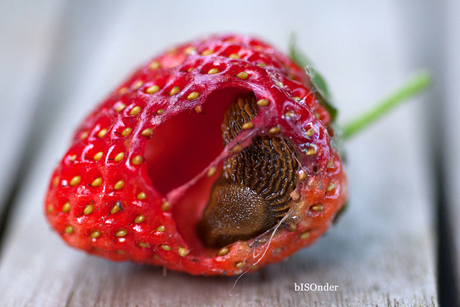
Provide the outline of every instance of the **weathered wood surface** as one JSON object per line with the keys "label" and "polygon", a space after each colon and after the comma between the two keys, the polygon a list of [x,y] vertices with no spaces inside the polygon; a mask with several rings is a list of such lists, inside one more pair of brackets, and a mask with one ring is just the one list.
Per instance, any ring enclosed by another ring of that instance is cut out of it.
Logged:
{"label": "weathered wood surface", "polygon": [[[253,33],[270,40],[281,47],[285,46],[291,30],[298,30],[299,43],[326,75],[342,110],[342,119],[357,113],[403,81],[409,70],[404,57],[407,51],[396,1],[364,2],[350,1],[297,4],[259,2],[252,4],[242,2],[217,3],[205,0],[200,11],[192,1],[174,5],[169,2],[153,3],[145,1],[115,2],[69,1],[65,3],[54,48],[60,48],[59,57],[51,59],[50,77],[45,81],[42,101],[49,101],[49,127],[34,155],[34,162],[15,202],[0,260],[0,296],[5,306],[332,306],[437,306],[435,262],[436,247],[434,242],[436,231],[433,225],[433,185],[424,148],[430,144],[418,133],[425,125],[418,117],[420,100],[404,107],[346,145],[350,186],[350,205],[345,215],[317,244],[296,254],[288,260],[255,273],[242,276],[232,291],[236,278],[220,277],[211,278],[195,277],[168,271],[165,277],[161,268],[110,262],[70,249],[48,227],[42,214],[42,202],[51,170],[65,150],[72,131],[87,112],[128,73],[133,66],[172,44],[212,31],[232,30],[236,32]],[[294,283],[309,283],[338,285],[338,292],[294,292]],[[254,12],[267,18],[254,18]],[[412,22],[423,22],[413,17]]]}
{"label": "weathered wood surface", "polygon": [[457,300],[460,301],[460,194],[460,161],[459,157],[460,149],[460,89],[459,85],[460,79],[460,3],[455,1],[448,2],[446,18],[446,43],[444,56],[445,62],[445,73],[444,77],[445,85],[442,89],[445,91],[446,99],[445,108],[442,115],[445,120],[443,143],[445,147],[444,164],[446,191],[446,202],[448,206],[445,214],[450,218],[447,222],[447,226],[452,235],[449,239],[452,239],[452,249],[454,262],[453,267],[457,290]]}
{"label": "weathered wood surface", "polygon": [[1,95],[0,102],[1,109],[0,116],[0,122],[2,129],[0,136],[0,143],[2,147],[0,155],[0,215],[5,205],[5,200],[14,184],[21,162],[21,157],[38,108],[38,100],[53,49],[56,30],[60,15],[61,1],[56,0],[43,4],[31,1],[28,6],[21,5],[14,1],[3,1],[0,5],[0,91]]}

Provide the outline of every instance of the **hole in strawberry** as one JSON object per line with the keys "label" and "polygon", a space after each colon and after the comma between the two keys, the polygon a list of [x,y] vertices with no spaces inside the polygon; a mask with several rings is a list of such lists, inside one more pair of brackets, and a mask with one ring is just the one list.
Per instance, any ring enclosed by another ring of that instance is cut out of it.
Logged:
{"label": "hole in strawberry", "polygon": [[[208,166],[224,149],[221,133],[221,125],[226,108],[240,95],[244,93],[242,89],[231,88],[217,91],[209,95],[203,106],[204,114],[199,114],[192,110],[185,111],[176,115],[155,129],[151,140],[147,142],[144,155],[148,166],[148,173],[152,183],[159,193],[165,195],[172,190],[181,186],[196,176]],[[209,193],[202,196],[209,198]]]}
{"label": "hole in strawberry", "polygon": [[192,247],[191,254],[198,256],[209,256],[207,249],[204,246],[196,231],[196,226],[202,218],[202,214],[208,202],[211,193],[211,189],[214,183],[220,176],[222,167],[221,164],[215,174],[211,177],[204,176],[196,182],[193,186],[189,188],[176,204],[174,205],[172,210],[173,218],[176,223],[177,230],[189,247]]}

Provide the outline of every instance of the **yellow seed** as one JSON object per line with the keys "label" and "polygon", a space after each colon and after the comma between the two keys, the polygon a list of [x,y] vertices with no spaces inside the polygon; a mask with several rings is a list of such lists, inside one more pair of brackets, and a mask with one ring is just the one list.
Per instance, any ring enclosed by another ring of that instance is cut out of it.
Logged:
{"label": "yellow seed", "polygon": [[137,200],[138,199],[142,200],[147,198],[145,193],[144,192],[140,192],[137,196]]}
{"label": "yellow seed", "polygon": [[197,105],[194,109],[196,113],[200,114],[204,113],[204,109],[203,108],[200,104],[198,107]]}
{"label": "yellow seed", "polygon": [[190,252],[187,248],[183,247],[179,247],[178,250],[178,252],[179,256],[184,257]]}
{"label": "yellow seed", "polygon": [[104,137],[107,133],[108,131],[108,130],[104,128],[105,129],[102,129],[99,131],[97,136],[100,138]]}
{"label": "yellow seed", "polygon": [[92,213],[94,209],[94,207],[91,203],[89,206],[88,204],[85,208],[83,213],[85,214],[83,215],[88,215]]}
{"label": "yellow seed", "polygon": [[110,214],[114,214],[120,211],[120,207],[116,205],[114,206],[113,206],[110,212]]}
{"label": "yellow seed", "polygon": [[86,138],[87,136],[88,138],[89,133],[87,131],[83,132],[80,136],[81,141],[82,140]]}
{"label": "yellow seed", "polygon": [[74,162],[77,156],[78,155],[74,155],[70,156],[70,160],[69,158],[70,162]]}
{"label": "yellow seed", "polygon": [[159,232],[164,232],[165,230],[165,226],[162,225],[158,227],[157,230]]}
{"label": "yellow seed", "polygon": [[140,80],[136,82],[135,82],[133,86],[134,89],[138,89],[144,84],[142,80],[141,82]]}
{"label": "yellow seed", "polygon": [[285,117],[286,117],[290,118],[294,116],[296,114],[292,111],[289,111],[285,113]]}
{"label": "yellow seed", "polygon": [[302,169],[298,171],[299,180],[301,181],[305,180],[307,176],[306,172]]}
{"label": "yellow seed", "polygon": [[96,187],[100,186],[102,182],[102,178],[98,177],[100,178],[96,178],[95,181],[94,179],[91,185],[94,187]]}
{"label": "yellow seed", "polygon": [[204,50],[201,54],[205,56],[212,54],[214,52],[212,50],[206,49],[208,50]]}
{"label": "yellow seed", "polygon": [[71,208],[70,203],[71,202],[67,202],[63,205],[62,210],[62,212],[66,213],[69,212]]}
{"label": "yellow seed", "polygon": [[194,67],[190,67],[190,69],[189,67],[187,71],[190,72],[194,69]]}
{"label": "yellow seed", "polygon": [[51,204],[49,204],[47,209],[49,213],[52,213],[53,211],[53,205]]}
{"label": "yellow seed", "polygon": [[117,230],[117,231],[115,235],[118,237],[123,237],[127,235],[127,231],[124,229],[121,229]]}
{"label": "yellow seed", "polygon": [[178,93],[179,91],[180,93],[180,87],[176,86],[174,86],[170,91],[169,95],[172,96]]}
{"label": "yellow seed", "polygon": [[141,110],[142,109],[138,106],[135,106],[132,110],[131,108],[130,115],[137,115]]}
{"label": "yellow seed", "polygon": [[171,247],[169,245],[163,244],[162,243],[161,248],[167,251],[171,250]]}
{"label": "yellow seed", "polygon": [[126,252],[122,250],[116,250],[116,254],[120,254],[121,255],[126,254]]}
{"label": "yellow seed", "polygon": [[314,114],[317,119],[320,119],[320,114],[315,112]]}
{"label": "yellow seed", "polygon": [[99,152],[95,154],[93,158],[95,161],[99,161],[102,157],[103,156],[103,152]]}
{"label": "yellow seed", "polygon": [[237,262],[235,265],[236,268],[242,268],[246,265],[245,261],[240,261],[242,262]]}
{"label": "yellow seed", "polygon": [[242,151],[243,149],[241,145],[238,144],[234,146],[231,150],[231,152],[236,153],[238,153]]}
{"label": "yellow seed", "polygon": [[115,109],[118,113],[119,112],[125,108],[126,106],[125,104],[121,103],[120,104],[119,103]]}
{"label": "yellow seed", "polygon": [[145,216],[141,214],[139,215],[135,218],[134,222],[138,224],[139,223],[143,223],[141,222],[145,221]]}
{"label": "yellow seed", "polygon": [[124,157],[124,153],[122,152],[121,152],[117,154],[114,159],[116,162],[120,162],[123,158]]}
{"label": "yellow seed", "polygon": [[291,193],[291,197],[293,201],[298,201],[300,198],[300,193],[296,190],[295,190]]}
{"label": "yellow seed", "polygon": [[261,62],[262,63],[257,63],[257,66],[262,67],[266,67],[267,65],[265,63]]}
{"label": "yellow seed", "polygon": [[238,54],[234,53],[233,53],[229,55],[229,58],[234,59],[240,59],[240,56]]}
{"label": "yellow seed", "polygon": [[190,46],[188,47],[184,50],[184,52],[186,55],[190,55],[194,53],[196,50],[197,49],[191,46]]}
{"label": "yellow seed", "polygon": [[81,176],[76,176],[72,178],[70,182],[70,185],[73,186],[77,185],[79,184],[81,180]]}
{"label": "yellow seed", "polygon": [[96,230],[94,230],[90,235],[90,237],[95,239],[96,238],[100,237],[101,233],[100,231]]}
{"label": "yellow seed", "polygon": [[286,225],[287,227],[286,229],[291,232],[295,232],[297,229],[297,225],[293,222],[291,222]]}
{"label": "yellow seed", "polygon": [[280,128],[278,127],[273,127],[269,129],[269,133],[274,134],[276,134],[280,132]]}
{"label": "yellow seed", "polygon": [[158,61],[154,61],[149,65],[149,69],[152,70],[158,69],[162,66],[161,65]]}
{"label": "yellow seed", "polygon": [[216,68],[211,68],[208,72],[208,74],[214,74],[219,73],[219,70]]}
{"label": "yellow seed", "polygon": [[283,248],[279,247],[275,249],[274,248],[273,253],[279,253],[283,250],[281,249]]}
{"label": "yellow seed", "polygon": [[163,109],[159,109],[159,111],[158,109],[156,113],[159,114],[159,115],[163,113],[165,111]]}
{"label": "yellow seed", "polygon": [[316,147],[314,146],[312,146],[308,148],[305,153],[306,153],[307,156],[310,156],[316,154]]}
{"label": "yellow seed", "polygon": [[74,231],[73,227],[69,225],[69,226],[66,227],[64,231],[65,231],[66,234],[70,234],[74,232]]}
{"label": "yellow seed", "polygon": [[248,78],[249,76],[247,72],[244,71],[239,73],[236,75],[237,77],[244,80]]}
{"label": "yellow seed", "polygon": [[317,204],[315,205],[314,205],[310,208],[312,211],[319,212],[324,210],[324,207],[322,205],[318,204]]}
{"label": "yellow seed", "polygon": [[252,270],[256,270],[259,269],[259,265],[253,265],[253,267],[252,265],[250,269]]}
{"label": "yellow seed", "polygon": [[132,129],[131,127],[129,127],[125,128],[122,132],[122,136],[127,136],[131,133]]}
{"label": "yellow seed", "polygon": [[267,106],[269,105],[269,101],[266,99],[261,99],[257,101],[257,105],[262,106]]}
{"label": "yellow seed", "polygon": [[194,92],[190,93],[187,97],[188,100],[193,100],[199,97],[199,93],[197,92]]}
{"label": "yellow seed", "polygon": [[251,122],[246,122],[248,123],[244,123],[242,127],[242,129],[246,130],[249,129],[253,128],[254,126],[255,125]]}
{"label": "yellow seed", "polygon": [[332,168],[334,165],[333,161],[332,160],[328,162],[327,167],[328,168]]}
{"label": "yellow seed", "polygon": [[208,170],[207,175],[207,177],[211,177],[215,174],[217,170],[216,167],[212,167]]}
{"label": "yellow seed", "polygon": [[122,180],[120,180],[115,184],[114,189],[117,190],[122,189],[124,186],[124,181]]}
{"label": "yellow seed", "polygon": [[162,205],[161,209],[163,210],[161,211],[168,211],[172,209],[172,208],[171,204],[167,201],[165,201]]}
{"label": "yellow seed", "polygon": [[149,94],[153,94],[157,93],[160,89],[161,88],[157,85],[152,85],[154,86],[151,86],[146,89],[146,93]]}
{"label": "yellow seed", "polygon": [[227,254],[228,254],[229,250],[229,248],[228,247],[224,247],[220,249],[217,254],[219,256],[223,256]]}
{"label": "yellow seed", "polygon": [[126,87],[122,87],[121,89],[120,87],[119,94],[121,94],[122,95],[127,93],[128,92],[128,88]]}
{"label": "yellow seed", "polygon": [[314,135],[315,134],[315,130],[312,128],[310,128],[306,133],[308,137],[310,137]]}
{"label": "yellow seed", "polygon": [[148,248],[151,246],[147,243],[143,243],[142,242],[138,243],[138,245],[144,248]]}
{"label": "yellow seed", "polygon": [[53,181],[53,185],[56,187],[59,185],[60,177],[58,176],[56,176]]}
{"label": "yellow seed", "polygon": [[138,155],[134,157],[131,160],[132,164],[137,165],[139,165],[143,163],[144,162],[144,158],[140,155]]}
{"label": "yellow seed", "polygon": [[148,129],[144,129],[141,133],[141,135],[147,137],[151,137],[153,134],[153,130],[150,128],[146,128]]}
{"label": "yellow seed", "polygon": [[330,182],[327,188],[327,191],[331,191],[335,188],[335,184],[331,182],[331,184]]}
{"label": "yellow seed", "polygon": [[310,236],[310,231],[305,231],[300,235],[300,239],[308,239]]}

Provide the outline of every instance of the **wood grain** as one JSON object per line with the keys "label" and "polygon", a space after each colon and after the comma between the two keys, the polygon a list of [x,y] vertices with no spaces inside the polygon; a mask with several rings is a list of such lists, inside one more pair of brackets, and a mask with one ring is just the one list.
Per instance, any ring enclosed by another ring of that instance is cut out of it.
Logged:
{"label": "wood grain", "polygon": [[[433,187],[424,148],[429,144],[418,134],[424,123],[418,120],[418,100],[404,107],[346,145],[350,186],[350,204],[346,213],[332,229],[312,247],[299,252],[286,261],[240,278],[216,277],[212,278],[196,277],[169,271],[164,277],[162,268],[135,265],[130,263],[116,263],[93,257],[67,247],[45,222],[42,211],[42,202],[51,171],[64,151],[72,130],[94,104],[120,80],[130,67],[180,39],[189,39],[212,29],[233,29],[245,33],[252,24],[254,32],[282,46],[291,28],[313,30],[300,42],[302,48],[311,51],[317,64],[328,78],[336,97],[340,97],[344,118],[357,113],[402,81],[407,73],[399,21],[393,1],[366,3],[351,1],[310,3],[300,9],[291,4],[256,5],[261,16],[279,14],[269,21],[250,22],[253,13],[236,10],[243,2],[223,4],[216,12],[214,2],[204,2],[210,10],[194,11],[194,6],[185,2],[172,14],[167,5],[140,1],[95,5],[90,2],[68,2],[60,26],[63,32],[80,33],[73,39],[63,40],[62,58],[69,59],[68,70],[62,68],[63,60],[55,60],[51,78],[44,86],[45,92],[53,88],[51,80],[62,79],[56,88],[65,98],[66,103],[59,106],[49,118],[52,125],[36,154],[35,162],[23,184],[10,221],[10,227],[0,260],[0,296],[5,306],[329,306],[437,306],[435,275],[435,253],[432,202]],[[295,292],[295,283],[309,283],[338,285],[337,292]],[[227,19],[237,13],[241,24]],[[180,33],[173,37],[164,34],[170,24],[169,33]],[[310,10],[317,12],[306,17],[302,13]],[[53,92],[48,94],[55,101],[59,95]],[[150,35],[158,41],[144,40]],[[366,10],[366,19],[359,11]]]}

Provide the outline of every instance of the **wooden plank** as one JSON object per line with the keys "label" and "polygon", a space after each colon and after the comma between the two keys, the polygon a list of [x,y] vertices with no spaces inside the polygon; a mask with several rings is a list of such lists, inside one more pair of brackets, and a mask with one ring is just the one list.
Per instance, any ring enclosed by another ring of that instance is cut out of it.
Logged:
{"label": "wooden plank", "polygon": [[460,219],[460,162],[457,155],[460,151],[460,122],[458,119],[460,112],[460,88],[457,86],[460,79],[460,3],[453,1],[446,1],[446,23],[444,65],[445,70],[443,75],[444,87],[440,86],[440,90],[445,94],[445,109],[441,114],[444,120],[444,131],[443,144],[445,151],[443,156],[444,160],[445,190],[446,194],[445,198],[447,207],[446,210],[446,227],[450,234],[448,244],[452,244],[449,251],[452,252],[451,258],[453,262],[452,267],[455,280],[456,292],[452,294],[457,296],[457,304],[460,304],[460,223],[458,222]]}
{"label": "wooden plank", "polygon": [[52,43],[56,35],[55,30],[61,8],[61,0],[55,0],[44,3],[29,1],[28,5],[19,1],[8,1],[2,1],[0,13],[0,91],[2,95],[0,102],[0,122],[4,130],[0,135],[0,144],[3,144],[0,154],[0,209],[0,216],[4,210],[6,199],[15,182],[15,178],[18,171],[22,153],[37,107],[38,98],[47,66],[52,52]]}
{"label": "wooden plank", "polygon": [[[7,306],[241,306],[437,306],[434,264],[433,226],[429,200],[433,188],[423,150],[427,141],[417,135],[422,123],[416,120],[418,107],[414,104],[405,107],[359,137],[347,144],[351,202],[347,213],[317,244],[296,254],[288,260],[253,274],[244,275],[235,285],[236,277],[195,277],[170,271],[164,276],[161,268],[109,262],[65,247],[57,235],[50,232],[42,216],[42,200],[52,168],[63,152],[72,130],[94,102],[120,80],[120,72],[133,62],[163,48],[172,38],[157,32],[151,35],[164,39],[160,47],[158,41],[139,46],[139,37],[145,38],[145,29],[175,28],[194,7],[184,2],[173,15],[161,5],[134,1],[129,4],[94,8],[83,2],[71,2],[63,26],[86,24],[88,32],[99,29],[91,43],[92,53],[80,52],[78,78],[72,77],[74,81],[67,105],[53,115],[57,120],[47,136],[15,205],[16,210],[10,221],[11,228],[0,264],[0,295]],[[288,40],[280,38],[289,33],[291,25],[299,29],[314,29],[313,34],[299,43],[308,50],[329,80],[336,96],[341,98],[344,118],[361,110],[401,81],[407,72],[401,55],[405,52],[394,7],[384,2],[366,3],[367,18],[363,19],[356,0],[342,3],[334,2],[334,9],[326,14],[309,14],[307,19],[302,12],[324,12],[328,3],[310,3],[301,8],[285,3],[280,7],[257,6],[261,16],[278,16],[253,24],[260,36],[271,39],[280,46]],[[181,35],[189,38],[212,29],[245,28],[225,19],[244,3],[221,4],[219,11],[204,10],[196,13],[193,19],[208,21],[202,26],[181,27]],[[309,283],[338,285],[337,292],[295,291],[295,283]],[[254,13],[238,11],[240,21],[252,20]],[[279,26],[282,21],[293,22],[284,28]],[[352,33],[353,41],[344,39]],[[71,41],[76,46],[81,47],[79,41]],[[88,16],[86,12],[91,9],[93,13]]]}

